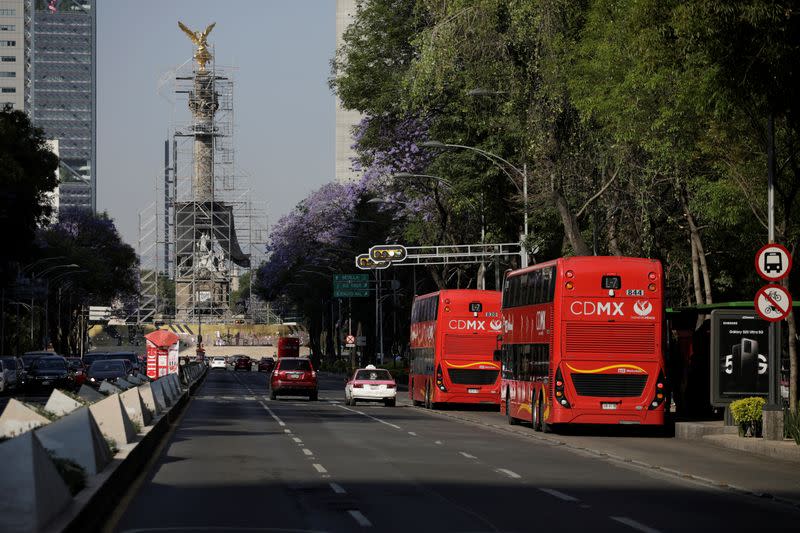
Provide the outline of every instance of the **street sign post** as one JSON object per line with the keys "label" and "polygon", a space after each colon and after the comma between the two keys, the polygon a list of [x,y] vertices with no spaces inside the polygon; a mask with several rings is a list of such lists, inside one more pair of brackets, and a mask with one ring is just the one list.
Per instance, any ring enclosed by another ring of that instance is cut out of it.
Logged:
{"label": "street sign post", "polygon": [[779,285],[770,284],[763,287],[758,290],[755,297],[754,304],[757,312],[763,319],[772,322],[777,322],[786,318],[792,310],[792,298],[788,291],[783,287]]}
{"label": "street sign post", "polygon": [[755,257],[755,264],[756,270],[760,277],[768,281],[778,281],[783,279],[789,275],[792,267],[792,258],[787,248],[779,244],[772,243],[764,246],[757,253]]}

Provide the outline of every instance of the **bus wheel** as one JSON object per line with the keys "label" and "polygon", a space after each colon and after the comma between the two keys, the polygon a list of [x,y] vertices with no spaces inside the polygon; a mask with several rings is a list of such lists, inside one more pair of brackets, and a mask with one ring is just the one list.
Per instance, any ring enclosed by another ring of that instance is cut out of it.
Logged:
{"label": "bus wheel", "polygon": [[538,432],[542,431],[542,409],[541,398],[537,402],[534,398],[532,412],[532,426],[534,431]]}
{"label": "bus wheel", "polygon": [[540,429],[542,433],[552,433],[552,427],[546,422],[544,418],[543,401],[541,397],[540,397],[538,402],[539,410],[541,414],[540,419]]}
{"label": "bus wheel", "polygon": [[508,394],[506,396],[506,401],[505,406],[507,418],[509,425],[517,425],[519,421],[515,418],[511,416],[510,405]]}

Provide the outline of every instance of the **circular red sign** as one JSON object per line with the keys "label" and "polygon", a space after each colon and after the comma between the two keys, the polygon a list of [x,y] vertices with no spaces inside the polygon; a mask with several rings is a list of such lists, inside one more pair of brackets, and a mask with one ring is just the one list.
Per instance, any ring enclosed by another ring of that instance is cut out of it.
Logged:
{"label": "circular red sign", "polygon": [[755,264],[756,270],[759,276],[768,281],[780,281],[788,276],[792,267],[792,257],[789,251],[785,246],[776,243],[772,243],[764,246],[755,254]]}
{"label": "circular red sign", "polygon": [[349,334],[346,338],[346,344],[355,344],[356,340],[354,336],[350,335]]}
{"label": "circular red sign", "polygon": [[792,298],[788,291],[783,286],[771,284],[763,287],[758,290],[755,297],[754,302],[755,309],[762,318],[771,322],[777,322],[786,318],[792,310]]}

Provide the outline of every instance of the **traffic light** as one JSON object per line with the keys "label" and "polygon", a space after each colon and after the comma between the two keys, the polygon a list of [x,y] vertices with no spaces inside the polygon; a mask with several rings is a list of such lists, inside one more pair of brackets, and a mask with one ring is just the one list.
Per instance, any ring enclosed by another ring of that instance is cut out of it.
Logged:
{"label": "traffic light", "polygon": [[380,269],[384,269],[389,267],[390,263],[389,261],[375,261],[370,258],[369,254],[361,254],[356,257],[355,261],[357,269],[365,270]]}
{"label": "traffic light", "polygon": [[404,246],[397,244],[391,245],[379,245],[371,247],[369,251],[369,257],[375,261],[384,261],[399,262],[405,260],[407,256],[407,251]]}

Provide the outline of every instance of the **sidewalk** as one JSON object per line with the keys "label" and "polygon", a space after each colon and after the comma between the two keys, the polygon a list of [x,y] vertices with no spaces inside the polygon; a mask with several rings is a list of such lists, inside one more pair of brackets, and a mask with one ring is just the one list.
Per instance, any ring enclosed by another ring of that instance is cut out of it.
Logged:
{"label": "sidewalk", "polygon": [[764,456],[770,458],[799,463],[797,468],[800,469],[800,447],[792,439],[785,439],[781,441],[768,441],[761,438],[749,438],[739,437],[737,426],[725,426],[723,421],[705,421],[703,422],[682,422],[676,423],[675,436],[679,439],[702,441],[721,447]]}

